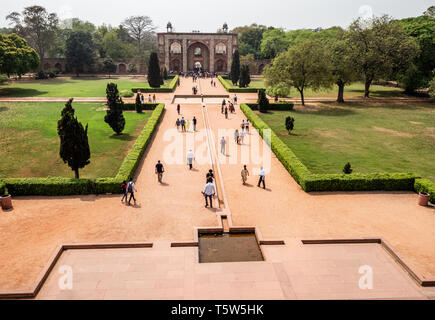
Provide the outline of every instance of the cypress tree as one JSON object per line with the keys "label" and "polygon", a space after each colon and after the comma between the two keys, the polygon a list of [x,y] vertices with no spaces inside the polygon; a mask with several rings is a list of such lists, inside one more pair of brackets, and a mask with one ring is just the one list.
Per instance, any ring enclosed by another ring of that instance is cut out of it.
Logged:
{"label": "cypress tree", "polygon": [[151,88],[160,88],[162,79],[159,62],[158,56],[156,52],[152,52],[150,56],[148,71],[148,82]]}
{"label": "cypress tree", "polygon": [[125,119],[123,115],[123,102],[119,95],[117,85],[113,83],[109,83],[106,90],[107,100],[107,105],[109,109],[107,110],[107,114],[105,117],[105,122],[108,123],[117,135],[120,135],[124,129],[125,125]]}
{"label": "cypress tree", "polygon": [[251,81],[249,65],[244,65],[241,67],[241,71],[239,83],[239,87],[242,88],[248,87]]}
{"label": "cypress tree", "polygon": [[75,178],[79,180],[79,169],[83,168],[90,163],[90,150],[87,133],[88,125],[84,128],[74,115],[74,110],[72,106],[73,99],[70,99],[66,104],[64,109],[62,111],[62,116],[58,123],[58,133],[60,140],[60,156],[65,163],[68,163],[69,167],[75,172]]}
{"label": "cypress tree", "polygon": [[257,101],[259,108],[260,112],[264,113],[268,111],[267,110],[269,106],[269,101],[266,95],[266,93],[264,89],[260,89],[258,92],[258,101]]}
{"label": "cypress tree", "polygon": [[141,98],[139,94],[137,94],[136,98],[135,109],[136,107],[136,112],[138,113],[142,113],[142,107]]}
{"label": "cypress tree", "polygon": [[230,75],[233,85],[235,85],[238,83],[240,76],[240,57],[239,52],[237,49],[234,53],[233,58],[231,69],[231,73]]}

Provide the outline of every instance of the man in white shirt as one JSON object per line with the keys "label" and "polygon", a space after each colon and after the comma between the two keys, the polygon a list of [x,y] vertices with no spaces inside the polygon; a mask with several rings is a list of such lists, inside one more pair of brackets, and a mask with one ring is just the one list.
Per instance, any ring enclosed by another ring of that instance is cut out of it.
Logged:
{"label": "man in white shirt", "polygon": [[208,198],[210,201],[210,208],[213,208],[212,201],[212,199],[216,192],[215,185],[213,184],[213,180],[210,178],[207,182],[204,189],[202,193],[204,195],[206,203],[205,207],[207,208],[208,206]]}
{"label": "man in white shirt", "polygon": [[266,189],[265,182],[265,175],[266,175],[265,171],[263,167],[261,167],[260,174],[259,182],[258,183],[258,187],[260,187],[261,182],[263,185],[263,189]]}
{"label": "man in white shirt", "polygon": [[195,153],[191,150],[189,150],[187,154],[187,164],[189,165],[189,169],[192,170],[193,166],[193,162],[195,157],[194,154]]}

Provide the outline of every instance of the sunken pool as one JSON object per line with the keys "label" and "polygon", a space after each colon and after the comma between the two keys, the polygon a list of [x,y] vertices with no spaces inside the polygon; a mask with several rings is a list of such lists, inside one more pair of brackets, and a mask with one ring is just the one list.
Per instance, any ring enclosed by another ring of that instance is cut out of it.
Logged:
{"label": "sunken pool", "polygon": [[233,234],[226,233],[217,235],[203,234],[199,234],[199,263],[234,262],[264,261],[264,259],[255,234],[251,233]]}

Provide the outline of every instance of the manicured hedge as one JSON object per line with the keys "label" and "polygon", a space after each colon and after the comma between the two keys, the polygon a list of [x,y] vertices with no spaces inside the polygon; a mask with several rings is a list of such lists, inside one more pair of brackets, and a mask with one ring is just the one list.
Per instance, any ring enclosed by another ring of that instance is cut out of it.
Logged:
{"label": "manicured hedge", "polygon": [[230,85],[222,76],[218,76],[218,78],[222,85],[223,85],[227,92],[234,93],[257,93],[259,89],[260,88],[235,88]]}
{"label": "manicured hedge", "polygon": [[418,193],[426,193],[430,194],[430,202],[434,204],[435,204],[435,183],[427,179],[416,179],[414,187],[414,190]]}
{"label": "manicured hedge", "polygon": [[179,77],[177,74],[172,80],[169,85],[168,87],[152,88],[133,88],[131,89],[133,93],[137,93],[138,89],[139,90],[143,93],[171,93],[175,90]]}
{"label": "manicured hedge", "polygon": [[[142,110],[147,111],[152,111],[156,109],[156,107],[160,104],[156,103],[143,103],[142,106]],[[136,110],[136,106],[135,103],[124,103],[124,107],[123,110],[126,111],[134,111]]]}
{"label": "manicured hedge", "polygon": [[116,179],[123,180],[128,180],[132,178],[138,166],[142,156],[152,138],[153,133],[159,122],[162,114],[164,110],[164,104],[159,104],[148,121],[146,126],[138,138],[122,164],[116,177]]}
{"label": "manicured hedge", "polygon": [[83,179],[76,179],[56,177],[42,178],[9,178],[0,180],[0,194],[7,187],[10,194],[14,196],[60,196],[77,195],[100,194],[120,194],[121,190],[120,186],[123,181],[132,178],[144,152],[151,140],[155,129],[159,122],[163,113],[165,105],[160,104],[156,106],[154,111],[136,142],[126,157],[118,172],[117,176],[113,178]]}
{"label": "manicured hedge", "polygon": [[[411,173],[390,173],[356,174],[349,175],[339,174],[313,174],[308,169],[284,142],[280,139],[260,117],[255,114],[247,104],[241,104],[241,109],[256,129],[258,129],[260,134],[264,138],[263,131],[267,129],[271,130],[271,141],[265,141],[270,145],[272,150],[287,170],[304,191],[308,192],[337,191],[409,191],[414,190],[414,185],[419,176]],[[418,184],[422,188],[423,186],[430,187],[427,180],[422,180],[427,182]]]}
{"label": "manicured hedge", "polygon": [[[293,110],[294,106],[294,103],[286,102],[283,102],[279,103],[270,103],[268,108],[267,109],[271,111],[289,111]],[[251,109],[256,111],[259,110],[258,104],[247,104]]]}
{"label": "manicured hedge", "polygon": [[6,184],[4,182],[0,181],[0,196],[5,195],[9,192],[8,191],[6,187]]}

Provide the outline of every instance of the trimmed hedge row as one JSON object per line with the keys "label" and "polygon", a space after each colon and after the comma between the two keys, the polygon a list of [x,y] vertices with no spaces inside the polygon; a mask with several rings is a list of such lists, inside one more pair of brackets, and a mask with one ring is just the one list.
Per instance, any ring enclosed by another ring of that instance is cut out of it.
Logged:
{"label": "trimmed hedge row", "polygon": [[7,194],[8,192],[7,187],[6,189],[6,184],[4,182],[0,181],[0,196]]}
{"label": "trimmed hedge row", "polygon": [[[270,103],[267,109],[273,111],[292,111],[294,108],[294,103],[286,102],[282,102],[278,103]],[[247,104],[251,109],[256,111],[260,109],[259,108],[258,104]]]}
{"label": "trimmed hedge row", "polygon": [[168,87],[152,88],[133,88],[131,89],[133,93],[137,93],[138,89],[139,90],[143,93],[171,93],[175,90],[179,77],[177,74],[172,80],[169,85]]}
{"label": "trimmed hedge row", "polygon": [[257,93],[259,89],[260,88],[235,88],[230,85],[222,76],[218,76],[218,78],[222,85],[223,85],[227,92],[234,93]]}
{"label": "trimmed hedge row", "polygon": [[[142,110],[145,111],[152,111],[156,109],[156,107],[160,104],[156,103],[143,103],[142,106]],[[136,106],[135,103],[124,103],[124,107],[123,110],[126,111],[134,111],[136,110]]]}
{"label": "trimmed hedge row", "polygon": [[162,116],[165,104],[158,104],[154,111],[136,142],[126,157],[118,172],[117,176],[113,178],[81,179],[64,178],[60,177],[38,178],[8,178],[0,180],[0,193],[6,188],[12,196],[62,196],[77,195],[100,194],[121,194],[120,186],[123,181],[132,178],[146,148],[151,140],[155,129]]}
{"label": "trimmed hedge row", "polygon": [[429,199],[431,203],[435,204],[435,183],[427,179],[416,179],[415,183],[414,188],[417,193],[426,193],[430,194],[430,199]]}
{"label": "trimmed hedge row", "polygon": [[132,148],[128,154],[125,158],[123,164],[122,164],[116,177],[116,179],[123,180],[128,180],[132,178],[140,162],[141,158],[152,138],[153,133],[159,122],[163,113],[164,109],[164,104],[159,104],[154,111],[152,115],[148,121],[146,126],[136,141]]}
{"label": "trimmed hedge row", "polygon": [[[304,191],[309,192],[340,191],[409,191],[414,190],[414,185],[419,176],[411,173],[389,173],[357,174],[348,175],[340,174],[313,174],[308,169],[292,151],[270,128],[259,116],[257,116],[247,104],[241,104],[241,109],[255,128],[259,130],[260,135],[265,139],[263,131],[267,129],[271,130],[271,141],[267,141],[267,136],[265,140],[270,146],[272,150],[287,170]],[[424,186],[428,186],[426,181]]]}

